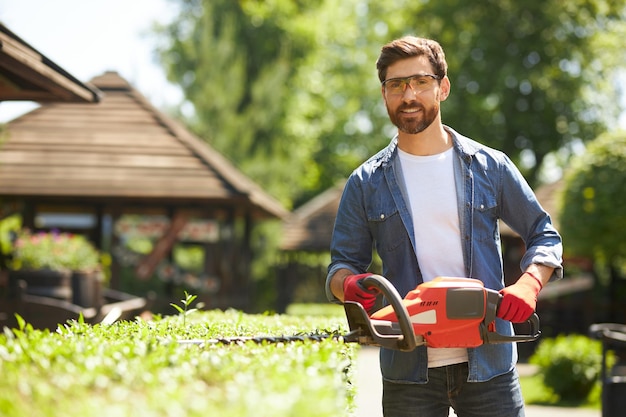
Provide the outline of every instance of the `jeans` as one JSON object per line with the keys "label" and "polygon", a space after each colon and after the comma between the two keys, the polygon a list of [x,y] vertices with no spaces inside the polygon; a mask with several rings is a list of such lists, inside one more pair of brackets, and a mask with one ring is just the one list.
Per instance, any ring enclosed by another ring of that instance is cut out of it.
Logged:
{"label": "jeans", "polygon": [[451,406],[458,417],[524,417],[524,403],[516,369],[487,381],[483,382],[467,382],[468,374],[468,363],[463,363],[441,367],[428,369],[428,384],[400,384],[383,380],[383,412],[385,417],[448,417]]}

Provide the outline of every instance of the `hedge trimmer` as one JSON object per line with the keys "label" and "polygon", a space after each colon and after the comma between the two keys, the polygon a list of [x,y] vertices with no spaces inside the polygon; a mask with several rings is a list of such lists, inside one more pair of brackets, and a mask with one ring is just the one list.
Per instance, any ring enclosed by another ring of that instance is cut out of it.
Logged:
{"label": "hedge trimmer", "polygon": [[346,335],[332,334],[315,334],[311,335],[232,337],[203,340],[199,339],[178,341],[179,343],[204,345],[215,344],[233,344],[249,342],[264,343],[275,343],[311,340],[318,341],[328,338],[404,351],[411,351],[422,345],[439,348],[458,347],[475,347],[486,344],[535,341],[540,335],[538,315],[534,314],[527,320],[530,325],[530,334],[518,335],[504,335],[497,332],[495,326],[496,313],[502,297],[498,291],[485,288],[482,282],[476,279],[439,277],[431,281],[419,285],[402,299],[393,285],[384,277],[377,275],[371,275],[363,279],[362,285],[367,288],[378,288],[390,304],[369,316],[361,304],[350,301],[343,303],[350,331]]}

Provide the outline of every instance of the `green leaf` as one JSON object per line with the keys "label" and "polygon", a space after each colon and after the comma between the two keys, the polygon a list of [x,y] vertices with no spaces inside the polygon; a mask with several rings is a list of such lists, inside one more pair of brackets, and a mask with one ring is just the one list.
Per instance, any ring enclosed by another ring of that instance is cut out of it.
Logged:
{"label": "green leaf", "polygon": [[176,309],[180,314],[184,314],[184,312],[183,308],[182,308],[176,304],[172,303],[169,304]]}

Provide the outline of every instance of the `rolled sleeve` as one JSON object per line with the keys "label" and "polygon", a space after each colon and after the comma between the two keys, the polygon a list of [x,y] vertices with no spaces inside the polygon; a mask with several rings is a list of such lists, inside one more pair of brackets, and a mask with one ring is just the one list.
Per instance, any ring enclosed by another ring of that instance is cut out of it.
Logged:
{"label": "rolled sleeve", "polygon": [[359,272],[354,270],[350,265],[343,263],[337,263],[330,266],[328,272],[326,279],[325,288],[326,295],[328,300],[333,303],[338,304],[342,304],[340,300],[333,294],[330,288],[330,283],[332,278],[337,271],[341,269],[346,269],[351,270],[354,274],[358,274]]}
{"label": "rolled sleeve", "polygon": [[563,270],[561,254],[562,252],[562,247],[560,243],[559,244],[551,247],[547,246],[530,248],[522,258],[520,264],[522,270],[526,270],[530,264],[539,264],[554,268],[554,272],[550,278],[550,281],[558,280],[563,278]]}

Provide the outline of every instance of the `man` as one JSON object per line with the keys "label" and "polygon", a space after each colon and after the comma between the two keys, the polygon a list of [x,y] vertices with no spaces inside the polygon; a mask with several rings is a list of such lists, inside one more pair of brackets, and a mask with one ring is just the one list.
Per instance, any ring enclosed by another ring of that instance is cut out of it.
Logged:
{"label": "man", "polygon": [[[337,215],[331,247],[331,261],[326,282],[326,294],[332,302],[358,301],[369,311],[374,306],[376,293],[359,285],[370,264],[373,244],[383,262],[383,275],[392,282],[402,296],[422,282],[441,276],[467,277],[481,280],[486,287],[502,291],[503,298],[496,322],[497,332],[509,335],[513,333],[512,322],[523,322],[535,311],[537,294],[549,280],[562,277],[562,246],[560,237],[521,174],[506,155],[463,136],[441,122],[440,103],[448,97],[451,88],[443,49],[436,41],[415,37],[403,37],[384,46],[376,63],[383,97],[390,119],[399,130],[390,144],[355,170],[347,181]],[[473,349],[458,348],[437,349],[422,347],[410,352],[381,349],[380,359],[383,382],[383,409],[385,417],[447,417],[451,406],[459,417],[492,417],[524,416],[524,406],[516,369],[517,353],[515,343],[486,345]],[[525,240],[526,252],[521,262],[522,274],[512,286],[504,287],[498,219],[502,219]]]}

